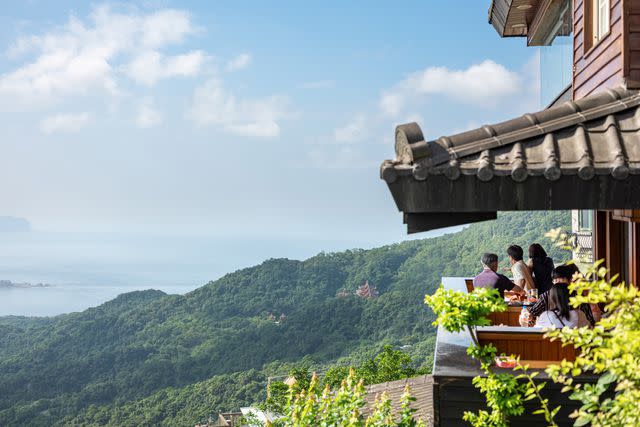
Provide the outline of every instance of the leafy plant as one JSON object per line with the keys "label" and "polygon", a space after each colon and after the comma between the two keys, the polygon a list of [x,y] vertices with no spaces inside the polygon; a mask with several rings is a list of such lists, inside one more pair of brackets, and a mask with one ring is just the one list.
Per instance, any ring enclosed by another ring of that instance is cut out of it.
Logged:
{"label": "leafy plant", "polygon": [[[360,366],[332,366],[322,377],[320,383],[333,389],[339,388],[348,377],[353,376],[356,381],[362,380],[364,385],[393,381],[414,376],[424,372],[413,367],[413,361],[407,353],[387,345],[374,357],[364,361]],[[287,409],[290,387],[281,381],[271,381],[268,386],[267,400],[260,406],[273,413],[284,414]],[[289,371],[289,377],[296,380],[291,385],[293,393],[297,395],[300,391],[308,389],[312,376],[307,367],[298,367]]]}
{"label": "leafy plant", "polygon": [[[587,328],[554,330],[547,333],[550,338],[562,340],[563,345],[572,345],[581,351],[575,361],[563,361],[560,365],[548,367],[547,371],[554,381],[565,384],[564,390],[572,392],[571,398],[582,402],[582,407],[572,415],[576,418],[575,426],[591,425],[599,427],[640,425],[640,331],[640,291],[635,286],[618,281],[617,275],[607,280],[607,271],[600,260],[590,268],[584,277],[580,277],[569,286],[575,296],[571,298],[571,304],[576,307],[583,303],[596,304],[604,304],[606,314],[592,330]],[[601,374],[596,384],[582,384],[575,382],[575,377],[583,373]]]}
{"label": "leafy plant", "polygon": [[496,312],[507,311],[507,306],[496,289],[479,288],[470,293],[461,292],[445,289],[442,284],[434,294],[425,296],[425,303],[429,305],[437,316],[432,325],[439,325],[451,332],[459,332],[467,328],[475,345],[479,346],[475,328],[479,326],[490,326],[490,321],[487,316],[491,313]]}
{"label": "leafy plant", "polygon": [[401,410],[397,417],[392,414],[392,407],[388,395],[384,393],[376,399],[372,414],[367,417],[363,415],[366,394],[363,381],[358,380],[353,369],[348,376],[337,390],[332,390],[327,384],[321,392],[318,378],[314,373],[308,389],[295,394],[292,387],[288,413],[284,417],[271,424],[275,427],[343,426],[348,427],[416,427],[425,426],[424,421],[415,419],[415,410],[410,406],[414,399],[410,395],[408,387],[401,398]]}

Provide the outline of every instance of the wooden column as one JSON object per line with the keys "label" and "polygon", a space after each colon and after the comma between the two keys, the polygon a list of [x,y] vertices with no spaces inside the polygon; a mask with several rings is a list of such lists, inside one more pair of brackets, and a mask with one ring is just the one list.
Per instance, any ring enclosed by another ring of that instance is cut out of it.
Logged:
{"label": "wooden column", "polygon": [[636,222],[630,223],[629,248],[629,276],[628,280],[636,286],[640,286],[640,223]]}
{"label": "wooden column", "polygon": [[606,248],[607,235],[606,233],[607,215],[607,211],[594,211],[593,226],[593,237],[594,241],[593,245],[593,257],[594,261],[602,259],[607,259]]}
{"label": "wooden column", "polygon": [[605,265],[610,271],[610,275],[620,274],[622,280],[640,286],[640,210],[616,210],[614,211],[596,211],[594,221],[594,259],[605,259]]}
{"label": "wooden column", "polygon": [[623,235],[624,228],[622,222],[613,219],[613,215],[611,211],[596,211],[594,225],[594,260],[605,259],[604,265],[609,271],[609,277],[624,273],[624,264],[623,255],[625,251],[624,245],[626,240]]}

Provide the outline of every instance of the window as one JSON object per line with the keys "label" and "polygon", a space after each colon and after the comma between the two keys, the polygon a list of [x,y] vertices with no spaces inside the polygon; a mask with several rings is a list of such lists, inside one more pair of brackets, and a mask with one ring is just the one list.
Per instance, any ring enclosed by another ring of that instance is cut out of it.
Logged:
{"label": "window", "polygon": [[596,14],[594,24],[594,28],[598,29],[594,33],[595,42],[600,41],[609,30],[610,6],[610,0],[595,0],[597,4]]}
{"label": "window", "polygon": [[574,51],[573,36],[573,27],[571,1],[564,0],[564,6],[561,8],[553,25],[550,29],[540,48],[540,107],[543,108],[556,99],[572,83],[573,71],[573,55]]}
{"label": "window", "polygon": [[587,36],[585,40],[585,49],[588,50],[604,38],[605,35],[608,34],[610,27],[610,0],[585,0],[585,31]]}
{"label": "window", "polygon": [[580,210],[578,213],[578,227],[579,231],[588,231],[592,230],[593,226],[593,211],[589,210]]}

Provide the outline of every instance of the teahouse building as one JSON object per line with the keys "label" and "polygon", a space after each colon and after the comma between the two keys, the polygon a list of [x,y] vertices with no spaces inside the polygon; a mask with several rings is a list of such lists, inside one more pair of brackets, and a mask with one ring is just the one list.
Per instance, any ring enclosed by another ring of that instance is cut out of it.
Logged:
{"label": "teahouse building", "polygon": [[[488,20],[502,37],[523,37],[529,46],[541,46],[541,97],[550,102],[548,108],[500,123],[436,139],[425,138],[417,123],[398,125],[395,137],[396,158],[382,162],[380,175],[387,185],[410,233],[493,219],[499,211],[536,210],[578,210],[593,223],[593,259],[604,259],[607,268],[627,282],[640,283],[640,90],[640,0],[492,0]],[[439,330],[433,371],[435,424],[443,426],[465,425],[461,418],[463,411],[480,408],[484,401],[471,384],[471,378],[480,372],[463,350],[465,344],[460,338]],[[484,340],[519,354],[539,367],[571,355],[543,340],[539,331],[513,327],[480,331]],[[552,395],[555,402],[563,405],[559,425],[573,425],[567,416],[576,405],[551,384],[544,392]],[[541,417],[521,417],[516,425],[546,425]]]}

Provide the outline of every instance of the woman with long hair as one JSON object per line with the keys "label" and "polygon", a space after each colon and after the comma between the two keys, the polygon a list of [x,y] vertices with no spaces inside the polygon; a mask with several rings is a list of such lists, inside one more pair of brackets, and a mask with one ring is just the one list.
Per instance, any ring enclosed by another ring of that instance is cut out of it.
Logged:
{"label": "woman with long hair", "polygon": [[529,246],[529,260],[527,265],[531,271],[535,285],[540,295],[550,289],[552,284],[552,279],[551,275],[554,268],[553,260],[549,257],[543,247],[538,243],[534,243]]}
{"label": "woman with long hair", "polygon": [[582,310],[571,307],[570,302],[570,293],[566,283],[554,283],[548,292],[547,309],[537,318],[535,326],[538,327],[557,328],[568,327],[578,327],[589,326],[589,322],[585,314]]}

